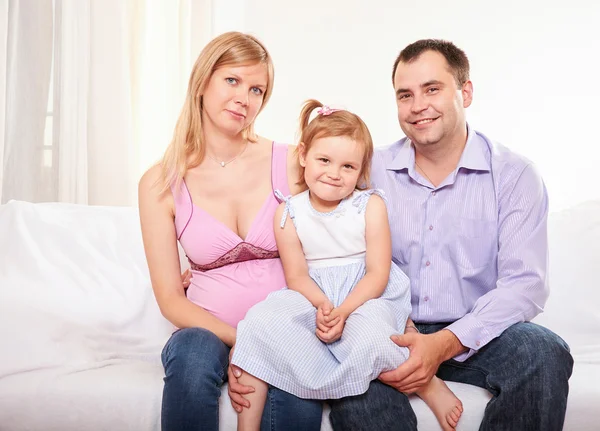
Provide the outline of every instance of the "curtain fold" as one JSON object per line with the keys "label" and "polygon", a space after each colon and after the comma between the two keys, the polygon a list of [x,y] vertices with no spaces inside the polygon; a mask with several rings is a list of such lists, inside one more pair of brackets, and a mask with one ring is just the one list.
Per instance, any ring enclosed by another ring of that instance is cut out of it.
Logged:
{"label": "curtain fold", "polygon": [[[148,0],[0,0],[0,26],[0,177],[0,200],[55,201],[102,205],[136,205],[137,183],[142,173],[160,158],[170,140],[185,94],[189,73],[200,48],[211,38],[211,0],[173,0],[168,2]],[[50,145],[44,148],[44,133],[50,133]],[[49,116],[47,109],[49,95],[52,99]]]}
{"label": "curtain fold", "polygon": [[56,177],[51,166],[45,166],[43,146],[51,71],[53,18],[52,13],[52,0],[9,0],[2,2],[1,9],[5,26],[0,27],[0,38],[5,40],[0,66],[4,96],[1,100],[3,104],[3,132],[0,136],[0,184],[0,202],[5,203],[12,199],[35,201],[53,200],[56,190]]}
{"label": "curtain fold", "polygon": [[90,49],[90,0],[67,1],[55,0],[55,39],[53,125],[53,160],[56,164],[57,190],[56,201],[67,202],[84,204],[88,203],[88,128]]}

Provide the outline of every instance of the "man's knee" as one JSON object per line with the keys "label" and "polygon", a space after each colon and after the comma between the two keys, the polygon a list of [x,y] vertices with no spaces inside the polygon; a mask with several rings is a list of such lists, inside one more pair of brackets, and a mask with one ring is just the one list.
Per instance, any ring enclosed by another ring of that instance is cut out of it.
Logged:
{"label": "man's knee", "polygon": [[568,344],[560,337],[549,329],[531,322],[525,322],[516,324],[506,330],[502,337],[506,337],[508,342],[513,349],[515,359],[522,364],[527,365],[533,370],[539,370],[549,374],[556,378],[563,377],[567,379],[570,377],[573,366],[573,361]]}

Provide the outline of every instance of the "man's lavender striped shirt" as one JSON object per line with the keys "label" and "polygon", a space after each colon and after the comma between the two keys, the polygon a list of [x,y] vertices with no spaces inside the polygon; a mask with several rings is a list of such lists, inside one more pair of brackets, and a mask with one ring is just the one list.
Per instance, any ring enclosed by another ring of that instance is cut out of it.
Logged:
{"label": "man's lavender striped shirt", "polygon": [[393,259],[410,278],[412,297],[412,319],[417,322],[453,322],[448,327],[469,350],[454,359],[464,361],[514,323],[530,320],[542,311],[549,292],[546,279],[548,262],[547,241],[548,196],[543,181],[531,162],[469,128],[467,143],[457,168],[436,188],[415,170],[414,148],[407,137],[374,154],[372,169],[372,186],[385,190],[393,242]]}

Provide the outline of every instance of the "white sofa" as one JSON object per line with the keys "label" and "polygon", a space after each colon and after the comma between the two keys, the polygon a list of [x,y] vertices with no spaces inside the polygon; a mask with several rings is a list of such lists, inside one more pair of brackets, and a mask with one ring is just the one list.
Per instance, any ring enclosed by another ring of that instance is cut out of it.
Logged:
{"label": "white sofa", "polygon": [[[12,202],[0,207],[0,339],[2,343],[0,358],[0,431],[41,430],[46,431],[159,430],[163,371],[160,361],[160,352],[173,327],[159,314],[150,286],[135,209]],[[545,313],[535,320],[554,330],[569,342],[575,359],[565,429],[579,431],[600,429],[600,293],[598,283],[600,264],[600,200],[552,214],[550,219],[551,283],[552,293]],[[476,430],[490,395],[484,389],[449,383],[465,405],[458,430]],[[420,430],[439,430],[434,417],[419,399],[413,397],[412,402],[418,417]],[[225,391],[221,401],[221,429],[235,429],[236,418]],[[322,430],[331,429],[325,409]]]}

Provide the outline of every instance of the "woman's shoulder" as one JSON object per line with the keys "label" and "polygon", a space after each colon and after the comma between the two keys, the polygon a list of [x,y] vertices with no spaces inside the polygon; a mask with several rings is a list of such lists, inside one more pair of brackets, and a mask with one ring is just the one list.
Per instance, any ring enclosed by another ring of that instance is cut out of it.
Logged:
{"label": "woman's shoulder", "polygon": [[146,191],[148,192],[159,185],[162,181],[162,167],[160,164],[156,164],[151,167],[143,174],[138,183],[139,191]]}
{"label": "woman's shoulder", "polygon": [[174,209],[173,196],[170,187],[165,187],[162,169],[162,165],[158,164],[155,164],[146,171],[142,176],[138,184],[138,199],[157,203],[162,205],[166,205],[169,209]]}
{"label": "woman's shoulder", "polygon": [[281,152],[283,153],[287,153],[288,163],[291,155],[293,158],[295,149],[296,149],[296,145],[294,145],[278,141],[261,136],[258,136],[257,140],[257,144],[261,145],[266,151],[270,151],[271,147],[275,151]]}
{"label": "woman's shoulder", "polygon": [[257,141],[256,142],[260,144],[273,145],[280,147],[284,147],[295,148],[295,145],[292,145],[272,139],[269,138],[261,135],[256,135],[257,139]]}

